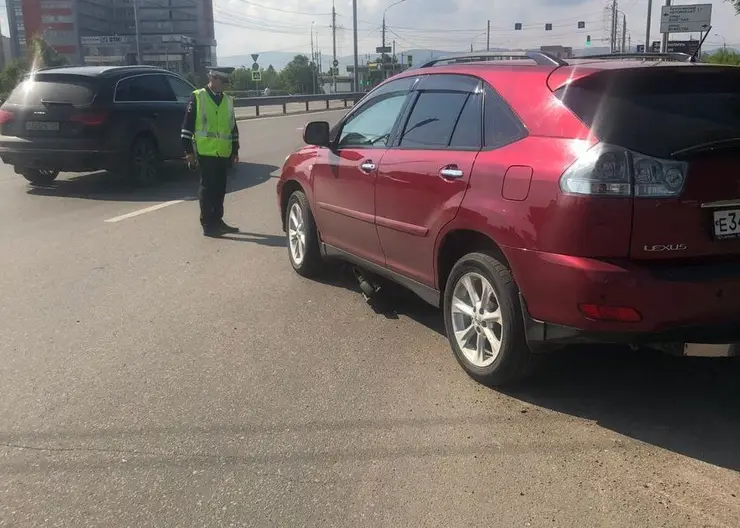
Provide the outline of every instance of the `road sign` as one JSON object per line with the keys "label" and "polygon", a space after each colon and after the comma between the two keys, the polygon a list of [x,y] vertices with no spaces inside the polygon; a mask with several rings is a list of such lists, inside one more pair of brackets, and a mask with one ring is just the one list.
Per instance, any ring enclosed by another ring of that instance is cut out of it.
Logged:
{"label": "road sign", "polygon": [[552,25],[551,23],[547,23],[546,25],[545,23],[545,30],[547,31],[551,31],[552,29]]}
{"label": "road sign", "polygon": [[661,10],[661,20],[660,33],[679,33],[700,32],[707,31],[711,24],[712,4],[697,4],[693,5],[683,5],[663,6]]}
{"label": "road sign", "polygon": [[339,68],[337,67],[333,68],[332,69],[332,75],[335,76],[339,76]]}
{"label": "road sign", "polygon": [[252,71],[251,75],[252,81],[258,82],[261,81],[261,71]]}
{"label": "road sign", "polygon": [[516,30],[522,30],[522,23],[515,23],[514,28]]}
{"label": "road sign", "polygon": [[260,54],[254,53],[256,54],[251,54],[251,56],[254,62],[256,63],[258,59],[259,55]]}
{"label": "road sign", "polygon": [[339,66],[339,61],[335,59],[332,64],[333,64],[333,68],[334,66],[335,68]]}
{"label": "road sign", "polygon": [[585,21],[578,21],[577,27],[579,28],[577,29],[585,29]]}
{"label": "road sign", "polygon": [[251,69],[254,71],[258,71],[260,68],[258,63],[256,62],[252,64]]}
{"label": "road sign", "polygon": [[377,47],[376,49],[376,53],[390,53],[392,52],[392,48],[388,46],[384,46],[386,47]]}
{"label": "road sign", "polygon": [[700,40],[684,40],[682,41],[668,41],[667,52],[683,53],[691,55],[699,48]]}

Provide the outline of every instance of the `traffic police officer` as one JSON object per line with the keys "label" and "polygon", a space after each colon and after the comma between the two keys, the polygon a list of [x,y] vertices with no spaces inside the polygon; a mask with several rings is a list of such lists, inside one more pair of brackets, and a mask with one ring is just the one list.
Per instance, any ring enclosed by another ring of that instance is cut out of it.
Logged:
{"label": "traffic police officer", "polygon": [[232,97],[222,92],[228,84],[234,68],[211,68],[208,74],[209,83],[207,87],[196,90],[191,94],[186,113],[181,129],[182,142],[188,164],[192,167],[197,163],[200,167],[200,186],[199,193],[201,225],[205,236],[219,236],[226,233],[239,232],[238,228],[227,225],[223,220],[224,206],[228,169],[238,162],[239,141]]}

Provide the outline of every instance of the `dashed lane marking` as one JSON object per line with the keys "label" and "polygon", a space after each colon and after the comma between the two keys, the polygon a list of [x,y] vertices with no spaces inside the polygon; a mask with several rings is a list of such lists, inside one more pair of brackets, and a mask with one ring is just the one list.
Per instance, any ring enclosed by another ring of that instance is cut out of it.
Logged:
{"label": "dashed lane marking", "polygon": [[161,203],[148,207],[134,211],[129,213],[105,220],[106,223],[115,223],[124,220],[128,219],[148,213],[173,205],[185,202],[188,198],[185,199],[173,200]]}

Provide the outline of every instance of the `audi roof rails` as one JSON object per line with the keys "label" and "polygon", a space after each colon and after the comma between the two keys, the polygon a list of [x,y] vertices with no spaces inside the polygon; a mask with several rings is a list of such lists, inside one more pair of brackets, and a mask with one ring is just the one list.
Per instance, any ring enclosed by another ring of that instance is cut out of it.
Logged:
{"label": "audi roof rails", "polygon": [[527,59],[534,61],[537,65],[556,66],[566,66],[568,63],[548,53],[540,51],[523,51],[519,52],[479,52],[451,55],[431,60],[424,63],[419,67],[423,68],[430,67],[444,62],[449,63],[464,63],[475,62],[498,61],[516,60]]}
{"label": "audi roof rails", "polygon": [[688,62],[692,57],[686,53],[674,52],[663,53],[657,52],[651,52],[645,53],[631,52],[629,53],[597,54],[598,55],[585,55],[574,58],[581,60],[587,60],[591,59],[598,60],[622,60],[626,59],[643,60],[656,60],[682,62]]}

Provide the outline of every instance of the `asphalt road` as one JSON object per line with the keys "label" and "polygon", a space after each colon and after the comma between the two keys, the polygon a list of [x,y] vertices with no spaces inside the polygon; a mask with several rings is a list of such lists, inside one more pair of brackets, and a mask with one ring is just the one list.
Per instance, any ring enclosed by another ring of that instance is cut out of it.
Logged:
{"label": "asphalt road", "polygon": [[[273,176],[290,150],[300,145],[299,130],[316,113],[241,122],[242,161],[232,178],[226,204],[227,220],[246,232],[226,239],[206,239],[199,232],[195,177],[175,171],[161,186],[139,191],[105,174],[63,177],[49,189],[32,189],[6,165],[0,172],[0,526],[136,526],[343,526],[628,527],[740,526],[740,370],[725,363],[689,361],[623,351],[573,350],[548,361],[529,387],[504,393],[477,386],[457,366],[444,339],[439,313],[399,291],[390,292],[384,313],[373,313],[339,269],[323,283],[301,279],[290,270],[276,209]],[[130,215],[167,202],[168,206]]]}

